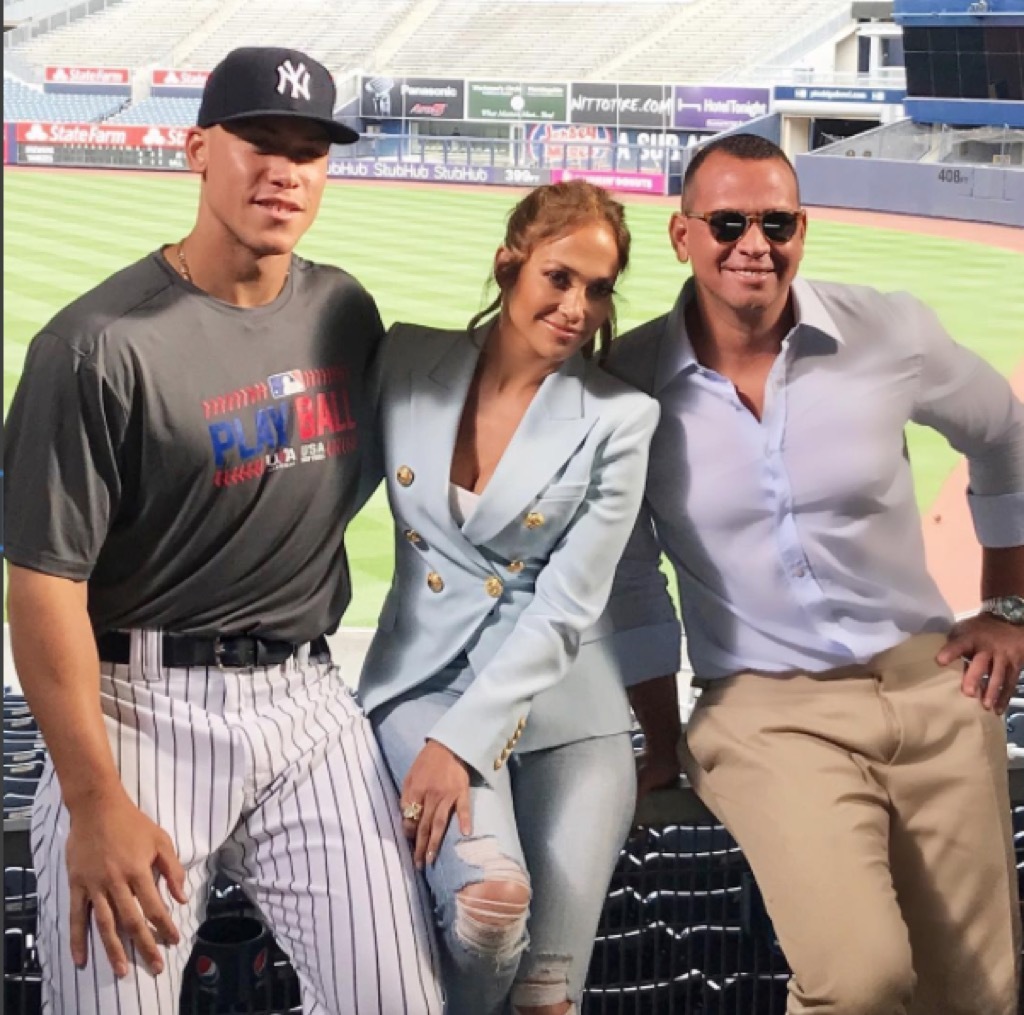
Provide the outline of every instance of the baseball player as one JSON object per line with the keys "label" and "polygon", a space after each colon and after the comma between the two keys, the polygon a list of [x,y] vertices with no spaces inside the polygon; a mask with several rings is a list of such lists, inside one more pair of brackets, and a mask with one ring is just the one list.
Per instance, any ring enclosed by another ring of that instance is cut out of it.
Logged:
{"label": "baseball player", "polygon": [[299,51],[269,48],[236,49],[211,73],[185,153],[201,180],[198,216],[191,233],[116,274],[60,312],[33,341],[8,419],[6,528],[12,644],[21,681],[51,751],[33,813],[32,842],[38,871],[44,1011],[82,1015],[176,1015],[184,970],[214,873],[222,870],[238,881],[260,910],[298,972],[305,1012],[440,1015],[434,948],[400,826],[397,801],[365,719],[333,667],[324,635],[335,629],[350,597],[343,532],[359,505],[368,420],[364,376],[383,329],[373,300],[351,276],[291,253],[315,217],[325,183],[330,143],[354,142],[358,135],[331,118],[336,93],[328,70]]}

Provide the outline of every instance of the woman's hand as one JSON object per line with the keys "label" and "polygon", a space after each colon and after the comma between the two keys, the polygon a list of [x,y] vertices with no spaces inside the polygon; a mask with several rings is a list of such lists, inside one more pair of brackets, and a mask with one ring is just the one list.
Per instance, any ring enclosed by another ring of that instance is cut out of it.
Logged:
{"label": "woman's hand", "polygon": [[[469,772],[465,763],[446,747],[436,741],[428,740],[411,767],[403,784],[401,798],[404,834],[414,845],[414,860],[418,869],[422,869],[425,863],[433,863],[448,826],[453,809],[457,813],[461,834],[467,837],[471,832],[469,789]],[[422,808],[415,820],[407,815],[417,803]]]}

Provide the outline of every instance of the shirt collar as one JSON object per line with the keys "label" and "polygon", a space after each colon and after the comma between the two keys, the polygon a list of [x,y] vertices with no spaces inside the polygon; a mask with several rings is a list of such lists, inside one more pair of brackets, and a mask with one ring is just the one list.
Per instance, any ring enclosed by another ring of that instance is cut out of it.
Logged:
{"label": "shirt collar", "polygon": [[796,323],[794,334],[803,329],[813,329],[836,341],[840,345],[844,344],[843,337],[838,327],[810,282],[797,276],[793,281],[791,291],[793,296],[794,314]]}
{"label": "shirt collar", "polygon": [[[665,388],[676,376],[700,369],[686,328],[685,315],[686,306],[695,298],[695,283],[691,275],[685,282],[666,323],[665,338],[660,349],[657,366],[655,391]],[[792,289],[795,325],[791,335],[795,339],[806,329],[813,329],[843,345],[843,339],[839,329],[810,282],[799,277],[793,280]]]}

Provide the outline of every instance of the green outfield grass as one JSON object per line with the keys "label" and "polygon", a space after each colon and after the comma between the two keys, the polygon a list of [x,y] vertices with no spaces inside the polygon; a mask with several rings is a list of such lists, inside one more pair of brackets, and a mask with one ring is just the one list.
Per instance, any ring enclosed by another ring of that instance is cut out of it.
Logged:
{"label": "green outfield grass", "polygon": [[[191,227],[199,187],[192,176],[34,172],[4,173],[4,414],[21,371],[28,341],[57,309],[116,270],[164,242],[175,241]],[[487,269],[503,231],[503,219],[516,195],[496,188],[471,192],[435,188],[339,184],[328,187],[319,219],[299,249],[307,258],[344,265],[375,294],[386,324],[399,319],[451,326],[461,325],[481,306]],[[911,291],[934,307],[953,335],[1008,375],[1021,361],[1020,327],[1024,316],[1024,256],[1003,250],[904,232],[812,221],[804,272],[809,276]],[[669,251],[665,229],[669,208],[653,203],[628,204],[635,256],[618,305],[622,329],[665,311],[674,299],[685,272]],[[345,622],[355,626],[372,625],[391,574],[391,537],[386,505],[379,494],[353,526],[349,547],[357,595]],[[920,506],[928,506],[956,462],[955,455],[938,435],[914,427],[908,435]]]}

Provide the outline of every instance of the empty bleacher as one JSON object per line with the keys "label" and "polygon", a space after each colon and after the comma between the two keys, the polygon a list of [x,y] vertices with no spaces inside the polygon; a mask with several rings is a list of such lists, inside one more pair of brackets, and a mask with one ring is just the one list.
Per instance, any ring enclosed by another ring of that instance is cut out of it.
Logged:
{"label": "empty bleacher", "polygon": [[35,38],[11,51],[38,72],[50,65],[147,67],[164,66],[210,69],[233,47],[247,45],[280,45],[302,49],[316,56],[336,73],[358,66],[396,26],[417,0],[288,0],[286,19],[281,18],[281,0],[174,0],[126,0],[122,3]]}
{"label": "empty bleacher", "polygon": [[849,0],[772,0],[769,17],[764,16],[766,7],[752,1],[724,4],[717,0],[697,0],[639,47],[622,51],[622,56],[610,63],[607,69],[612,80],[691,83],[707,83],[726,79],[734,80],[738,71],[770,61],[773,55],[815,32],[821,25],[850,8]]}
{"label": "empty bleacher", "polygon": [[[50,32],[43,33],[12,50],[38,71],[49,65],[95,66],[140,68],[148,65],[171,66],[175,47],[186,36],[196,31],[223,7],[221,0],[174,0],[173,4],[162,0],[127,0]],[[264,34],[270,31],[264,23]]]}
{"label": "empty bleacher", "polygon": [[111,123],[136,124],[166,126],[191,126],[195,124],[200,102],[199,98],[177,97],[160,97],[152,96],[131,105],[110,119]]}
{"label": "empty bleacher", "polygon": [[503,0],[441,0],[418,28],[376,70],[398,74],[478,77],[517,76],[525,79],[562,81],[570,78],[606,79],[604,69],[617,54],[646,38],[654,37],[665,23],[693,5],[680,0],[638,0],[627,5],[607,0],[508,3]]}
{"label": "empty bleacher", "polygon": [[45,93],[38,88],[27,85],[15,78],[4,75],[4,122],[32,121],[51,122],[75,122],[84,123],[102,120],[117,112],[126,101],[125,97],[105,95],[86,94],[78,95]]}
{"label": "empty bleacher", "polygon": [[128,0],[36,38],[10,51],[37,69],[56,64],[145,67],[155,65],[209,69],[234,46],[273,43],[307,50],[339,76],[356,69],[393,74],[490,78],[495,76],[560,81],[575,79],[694,83],[710,82],[762,63],[849,9],[849,0],[772,0],[770,20],[758,15],[760,0],[725,4],[714,0],[575,0],[289,0],[287,20],[280,19],[280,0],[180,0],[172,5],[159,0]]}
{"label": "empty bleacher", "polygon": [[[287,21],[280,19],[281,0],[248,0],[213,32],[182,55],[177,66],[205,69],[212,67],[226,52],[237,46],[271,44],[297,48],[313,55],[337,74],[359,67],[387,35],[391,33],[414,4],[416,0],[289,0]],[[272,32],[266,27],[274,23]]]}

